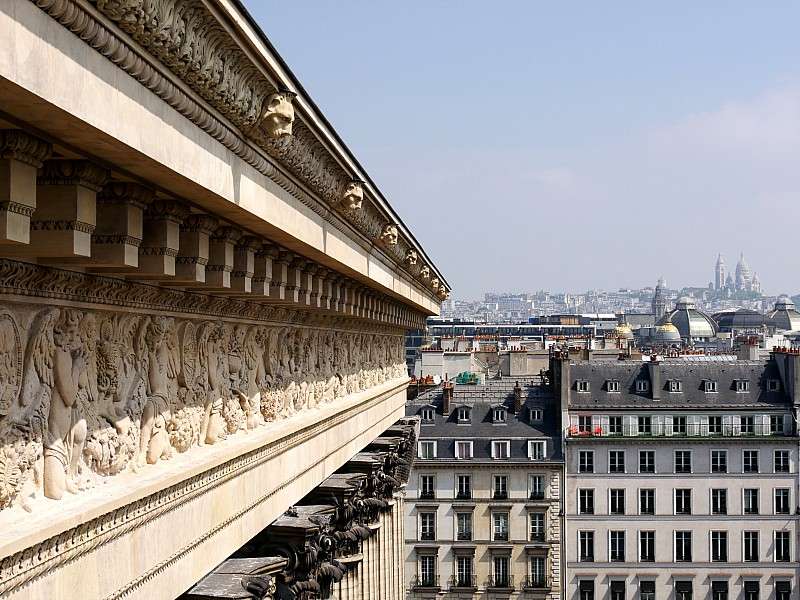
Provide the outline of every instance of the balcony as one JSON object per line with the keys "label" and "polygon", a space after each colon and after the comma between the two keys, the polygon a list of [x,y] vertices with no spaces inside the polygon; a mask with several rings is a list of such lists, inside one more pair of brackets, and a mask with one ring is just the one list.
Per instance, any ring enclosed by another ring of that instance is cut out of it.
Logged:
{"label": "balcony", "polygon": [[541,500],[545,499],[545,496],[544,491],[533,491],[535,492],[531,492],[529,498],[532,500]]}
{"label": "balcony", "polygon": [[493,499],[500,500],[507,500],[508,498],[508,491],[494,490],[493,495]]}
{"label": "balcony", "polygon": [[545,577],[537,578],[526,576],[523,580],[522,584],[522,588],[529,589],[549,589],[549,585]]}
{"label": "balcony", "polygon": [[456,495],[456,499],[459,500],[467,500],[472,498],[472,494],[470,489],[466,491],[458,491]]}
{"label": "balcony", "polygon": [[421,491],[419,495],[419,499],[427,500],[431,500],[435,499],[435,492],[433,491]]}
{"label": "balcony", "polygon": [[459,531],[457,534],[457,540],[462,541],[468,541],[472,540],[472,534],[471,530],[467,530],[465,531]]}
{"label": "balcony", "polygon": [[412,580],[411,585],[412,589],[421,588],[440,588],[438,575],[434,576],[422,576],[416,575]]}
{"label": "balcony", "polygon": [[582,429],[575,427],[568,428],[567,437],[572,440],[588,440],[599,437],[632,438],[673,437],[693,437],[697,438],[720,437],[778,437],[791,436],[790,432],[772,428],[771,424],[756,424],[751,427],[743,427],[739,425],[723,425],[720,429],[711,428],[706,424],[692,424],[680,428],[669,425],[658,426],[654,425],[647,431],[639,431],[636,427],[621,431],[598,427],[591,430]]}
{"label": "balcony", "polygon": [[449,584],[449,588],[454,591],[458,591],[461,590],[465,591],[471,588],[474,592],[477,588],[477,579],[474,575],[472,576],[456,578],[458,577],[451,577]]}
{"label": "balcony", "polygon": [[489,578],[487,581],[487,588],[493,588],[514,589],[514,580],[513,575],[511,575],[501,578]]}
{"label": "balcony", "polygon": [[425,541],[435,541],[436,538],[435,531],[423,531],[420,535],[420,540]]}
{"label": "balcony", "polygon": [[494,535],[494,541],[508,541],[509,537],[509,535],[507,531],[504,531],[500,532],[495,532]]}
{"label": "balcony", "polygon": [[531,532],[530,537],[530,541],[537,542],[545,542],[546,540],[546,536],[545,532],[541,532],[537,531],[538,532]]}

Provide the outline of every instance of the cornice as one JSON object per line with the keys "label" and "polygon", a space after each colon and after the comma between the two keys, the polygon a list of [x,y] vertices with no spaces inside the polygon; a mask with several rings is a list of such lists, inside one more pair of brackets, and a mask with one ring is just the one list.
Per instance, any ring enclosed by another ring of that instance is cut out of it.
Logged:
{"label": "cornice", "polygon": [[303,121],[313,115],[301,115],[290,124],[291,136],[276,138],[260,125],[270,99],[292,81],[282,81],[268,69],[268,57],[255,57],[244,49],[244,41],[231,25],[218,16],[227,9],[218,7],[216,13],[203,0],[31,0],[39,7],[243,160],[360,244],[385,256],[398,272],[404,272],[437,304],[449,294],[440,276],[426,276],[423,263],[411,264],[404,261],[410,249],[425,254],[404,227],[400,227],[403,241],[389,248],[376,246],[384,226],[397,220],[390,208],[367,187],[362,208],[353,211],[340,201],[350,183],[360,175],[345,157],[333,153],[328,144]]}

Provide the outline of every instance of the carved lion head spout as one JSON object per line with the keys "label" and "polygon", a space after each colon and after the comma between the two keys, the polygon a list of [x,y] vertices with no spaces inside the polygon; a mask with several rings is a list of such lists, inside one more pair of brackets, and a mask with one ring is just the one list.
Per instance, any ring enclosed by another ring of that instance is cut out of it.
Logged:
{"label": "carved lion head spout", "polygon": [[417,252],[413,249],[409,249],[406,254],[405,261],[406,265],[412,266],[417,264],[418,257]]}
{"label": "carved lion head spout", "polygon": [[278,139],[290,136],[292,132],[292,127],[295,117],[292,101],[296,96],[296,94],[287,90],[282,90],[268,96],[264,105],[263,115],[261,119],[262,127],[271,138]]}
{"label": "carved lion head spout", "polygon": [[421,278],[426,280],[429,279],[430,275],[430,270],[428,266],[427,265],[423,265],[420,270],[419,274]]}
{"label": "carved lion head spout", "polygon": [[432,289],[437,290],[439,287],[439,283],[440,283],[438,278],[435,278],[431,280],[430,284],[432,288]]}
{"label": "carved lion head spout", "polygon": [[386,245],[392,246],[397,245],[398,241],[398,233],[397,226],[393,224],[389,223],[384,226],[382,233],[379,239],[380,242]]}
{"label": "carved lion head spout", "polygon": [[346,207],[351,210],[359,210],[362,206],[363,196],[362,181],[354,178],[347,186],[342,199]]}

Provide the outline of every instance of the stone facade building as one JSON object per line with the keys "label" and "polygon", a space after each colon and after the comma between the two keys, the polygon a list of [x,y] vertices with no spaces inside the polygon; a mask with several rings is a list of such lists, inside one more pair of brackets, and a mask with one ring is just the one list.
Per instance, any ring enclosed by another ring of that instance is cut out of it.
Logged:
{"label": "stone facade building", "polygon": [[485,385],[446,385],[408,402],[407,413],[421,419],[416,462],[408,484],[406,498],[406,550],[405,575],[410,599],[465,598],[554,599],[561,597],[563,581],[561,538],[563,463],[559,428],[560,416],[553,395],[546,392],[538,377],[519,380],[488,380]]}
{"label": "stone facade building", "polygon": [[728,357],[690,356],[665,360],[600,362],[574,360],[565,353],[555,353],[552,366],[556,394],[564,415],[566,467],[565,496],[566,598],[577,600],[673,599],[710,598],[717,600],[787,600],[798,595],[798,438],[795,418],[800,397],[800,354],[794,350],[778,350],[766,361],[746,361]]}

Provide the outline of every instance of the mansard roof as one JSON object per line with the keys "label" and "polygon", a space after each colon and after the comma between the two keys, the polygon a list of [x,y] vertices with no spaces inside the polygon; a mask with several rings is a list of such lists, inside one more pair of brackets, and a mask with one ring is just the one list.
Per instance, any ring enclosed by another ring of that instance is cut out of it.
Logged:
{"label": "mansard roof", "polygon": [[[789,407],[790,402],[780,383],[780,375],[774,361],[710,360],[716,357],[692,356],[683,358],[669,359],[656,362],[626,361],[609,362],[581,361],[570,362],[570,409],[593,409],[600,406],[612,409],[637,407],[681,409],[688,410],[701,407],[707,409],[774,407]],[[608,392],[605,384],[607,380],[619,380],[619,392]],[[588,391],[578,392],[578,381],[588,382]],[[648,381],[646,391],[637,391],[637,381]],[[706,381],[716,382],[714,393],[706,391]],[[747,381],[747,391],[741,391],[740,381]],[[777,390],[770,390],[770,380],[773,386],[777,386]],[[679,386],[671,385],[673,381],[680,382]]]}

